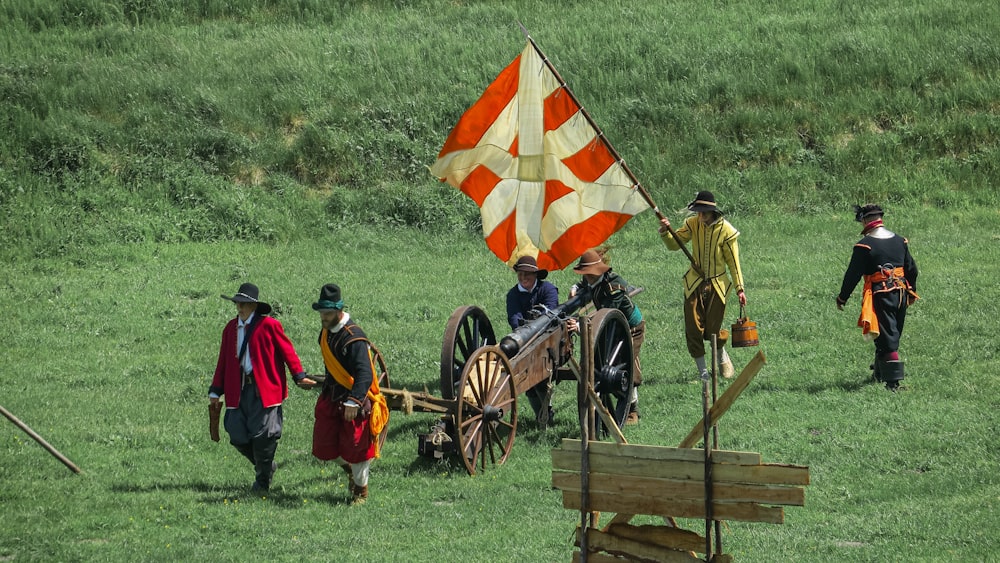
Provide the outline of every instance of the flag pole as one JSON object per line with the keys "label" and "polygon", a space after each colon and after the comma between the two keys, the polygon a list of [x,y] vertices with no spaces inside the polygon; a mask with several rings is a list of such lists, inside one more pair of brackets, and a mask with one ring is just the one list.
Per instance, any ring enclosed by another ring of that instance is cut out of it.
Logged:
{"label": "flag pole", "polygon": [[[597,133],[597,137],[616,160],[626,173],[636,189],[652,209],[657,218],[661,220],[665,217],[641,183],[606,137],[601,129],[591,117],[580,101],[573,93],[568,85],[530,35],[524,25],[518,20],[519,26],[528,42],[538,54],[543,62],[556,78],[560,86],[569,95],[571,100],[580,108],[580,112]],[[703,273],[691,253],[679,238],[676,232],[671,226],[666,226],[667,230],[687,257],[695,271],[703,277]]]}

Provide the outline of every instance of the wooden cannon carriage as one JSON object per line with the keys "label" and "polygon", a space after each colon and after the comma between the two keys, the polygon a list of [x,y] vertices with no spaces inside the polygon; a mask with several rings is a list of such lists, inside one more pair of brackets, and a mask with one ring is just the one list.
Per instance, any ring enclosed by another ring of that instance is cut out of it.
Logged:
{"label": "wooden cannon carriage", "polygon": [[[470,475],[505,462],[511,451],[517,429],[518,395],[545,381],[553,383],[566,379],[582,380],[579,364],[573,356],[573,336],[566,322],[588,303],[590,294],[583,292],[551,310],[542,309],[535,319],[498,340],[492,324],[483,310],[475,306],[458,307],[450,317],[445,330],[440,365],[440,395],[392,388],[388,370],[381,352],[375,350],[380,386],[391,411],[438,413],[442,417],[429,434],[421,435],[418,452],[438,458],[449,452],[459,453]],[[590,337],[581,341],[581,355],[594,365],[595,382],[587,387],[604,409],[599,426],[602,431],[617,433],[627,414],[633,384],[632,343],[629,325],[620,310],[603,309],[589,314]],[[540,423],[544,426],[547,412],[543,407]],[[642,289],[632,289],[633,296]]]}

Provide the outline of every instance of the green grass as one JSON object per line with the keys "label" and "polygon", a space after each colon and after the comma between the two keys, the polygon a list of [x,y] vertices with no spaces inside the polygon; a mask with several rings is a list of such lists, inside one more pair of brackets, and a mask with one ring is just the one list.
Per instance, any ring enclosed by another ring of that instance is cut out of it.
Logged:
{"label": "green grass", "polygon": [[[286,434],[281,443],[275,489],[265,500],[247,494],[252,471],[230,446],[207,440],[204,400],[223,323],[233,315],[231,304],[219,298],[245,279],[255,280],[275,308],[309,370],[318,370],[317,321],[309,306],[323,282],[336,281],[344,286],[347,307],[387,355],[394,386],[437,393],[438,363],[446,319],[460,305],[479,304],[497,325],[503,320],[503,293],[514,279],[474,236],[351,228],[292,245],[210,244],[103,246],[78,261],[40,260],[7,268],[0,284],[7,364],[4,405],[85,470],[75,476],[12,425],[0,426],[4,460],[0,472],[5,519],[0,554],[15,560],[150,560],[212,557],[232,560],[252,547],[275,559],[428,560],[487,557],[496,561],[567,560],[578,515],[562,509],[558,491],[549,490],[549,450],[563,437],[574,437],[575,391],[565,383],[556,388],[557,427],[542,434],[524,417],[509,462],[484,475],[468,477],[459,462],[437,463],[416,456],[416,439],[436,420],[431,414],[394,415],[384,457],[373,465],[371,501],[362,508],[348,508],[344,479],[309,455],[313,395],[294,389],[286,405]],[[785,525],[729,523],[724,532],[725,550],[746,561],[995,560],[994,505],[999,495],[997,446],[987,437],[998,427],[996,345],[975,335],[989,334],[1000,310],[982,289],[992,277],[990,268],[969,268],[959,282],[952,277],[955,262],[996,263],[996,240],[976,236],[997,212],[954,213],[919,211],[890,217],[893,227],[908,235],[922,270],[922,301],[912,309],[901,352],[907,363],[909,391],[892,395],[865,380],[871,350],[854,329],[855,311],[838,312],[832,301],[858,227],[847,218],[733,217],[742,234],[751,316],[758,324],[768,364],[721,422],[723,448],[761,452],[766,461],[809,465],[812,478],[805,507],[788,507]],[[638,299],[648,321],[641,423],[625,432],[633,444],[676,445],[699,419],[700,386],[682,344],[679,279],[684,259],[660,247],[651,216],[642,215],[614,238],[613,263],[628,280],[646,288]],[[567,271],[550,276],[564,292],[575,278]],[[744,365],[757,349],[735,349],[734,360]],[[358,527],[383,530],[355,537],[345,531]],[[690,529],[700,530],[700,521],[682,521]],[[802,254],[803,243],[813,250],[808,261]],[[978,314],[957,316],[956,306]]]}
{"label": "green grass", "polygon": [[[864,200],[952,209],[997,205],[1000,52],[992,38],[999,8],[977,2],[886,3],[852,7],[840,2],[718,5],[678,2],[639,5],[544,2],[483,3],[423,2],[370,3],[149,1],[112,3],[83,0],[44,3],[21,0],[0,10],[5,35],[0,63],[0,203],[6,218],[0,229],[4,255],[14,260],[77,253],[96,242],[287,241],[307,238],[333,221],[357,221],[356,192],[379,191],[364,220],[421,226],[441,222],[441,209],[417,205],[413,215],[400,214],[398,202],[420,203],[418,191],[435,185],[426,170],[458,116],[524,45],[515,22],[524,23],[663,209],[677,209],[698,189],[716,189],[733,209],[748,213],[783,212],[818,214]],[[476,225],[467,208],[456,205],[448,226]],[[70,222],[83,227],[69,231],[53,226]],[[324,200],[339,206],[323,209],[314,203]]]}
{"label": "green grass", "polygon": [[[698,189],[713,189],[741,233],[750,315],[758,325],[768,365],[721,422],[723,448],[761,452],[766,461],[810,465],[806,507],[787,507],[785,525],[728,523],[724,549],[742,561],[996,561],[1000,463],[997,346],[992,337],[1000,309],[991,293],[998,275],[1000,50],[994,38],[999,5],[974,1],[858,4],[839,2],[420,2],[14,0],[0,8],[0,291],[1,403],[84,469],[76,476],[11,424],[0,423],[0,560],[45,561],[225,559],[429,561],[443,560],[567,561],[579,515],[562,509],[559,492],[551,490],[549,451],[564,437],[576,438],[574,389],[565,382],[556,389],[557,426],[544,434],[524,417],[509,462],[490,473],[469,478],[460,463],[427,461],[416,455],[416,435],[427,431],[435,417],[394,413],[384,457],[373,466],[371,502],[349,509],[344,479],[309,455],[313,396],[296,388],[287,402],[276,487],[265,500],[247,494],[251,471],[230,446],[208,441],[204,406],[222,327],[235,311],[218,296],[252,280],[275,309],[309,370],[321,369],[312,303],[322,283],[341,283],[349,309],[387,356],[394,386],[437,393],[439,356],[447,317],[459,306],[479,304],[502,331],[504,293],[515,279],[482,242],[475,205],[425,172],[457,118],[525,45],[515,22],[521,20],[671,220]],[[644,290],[638,299],[649,326],[643,352],[642,423],[626,431],[630,443],[676,446],[700,417],[700,385],[683,345],[680,284],[685,259],[662,248],[648,212],[612,238],[614,268]],[[911,310],[902,347],[909,391],[892,395],[865,381],[871,350],[855,329],[857,297],[840,313],[832,301],[858,233],[848,205],[867,201],[885,204],[889,226],[908,237],[921,269],[921,301]],[[568,271],[551,274],[563,297],[575,279]],[[748,362],[755,349],[737,349],[736,364]]]}

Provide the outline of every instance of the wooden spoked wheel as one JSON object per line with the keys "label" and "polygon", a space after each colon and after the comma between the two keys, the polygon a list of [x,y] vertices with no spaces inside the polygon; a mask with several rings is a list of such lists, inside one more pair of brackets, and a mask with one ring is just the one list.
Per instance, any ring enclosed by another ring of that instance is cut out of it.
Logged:
{"label": "wooden spoked wheel", "polygon": [[[378,382],[379,390],[383,389],[390,388],[390,382],[388,369],[383,355],[379,349],[372,344],[370,345],[374,358],[376,371],[375,376]],[[388,423],[382,430],[377,439],[380,452],[386,440],[388,429]]]}
{"label": "wooden spoked wheel", "polygon": [[483,310],[475,306],[463,306],[455,310],[449,319],[445,331],[440,364],[440,372],[441,394],[443,399],[453,399],[457,396],[457,389],[464,370],[471,355],[483,346],[496,344],[497,342],[492,325]]}
{"label": "wooden spoked wheel", "polygon": [[[633,378],[634,365],[632,355],[632,341],[630,328],[623,314],[618,309],[601,309],[593,315],[591,322],[593,327],[591,346],[593,357],[595,391],[619,428],[623,425],[628,414],[632,391],[634,387]],[[600,435],[606,435],[608,430],[602,420],[598,416],[597,425]]]}
{"label": "wooden spoked wheel", "polygon": [[506,460],[512,449],[517,424],[516,390],[510,364],[504,353],[496,346],[485,346],[476,351],[469,359],[462,373],[456,402],[455,425],[459,448],[468,473],[472,475],[485,470],[491,465],[500,465]]}

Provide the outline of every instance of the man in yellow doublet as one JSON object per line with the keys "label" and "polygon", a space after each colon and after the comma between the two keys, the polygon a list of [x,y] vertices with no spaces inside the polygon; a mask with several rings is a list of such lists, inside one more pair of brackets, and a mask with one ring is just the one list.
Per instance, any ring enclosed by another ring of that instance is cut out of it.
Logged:
{"label": "man in yellow doublet", "polygon": [[720,357],[720,368],[724,377],[732,377],[734,370],[725,347],[729,334],[722,327],[728,293],[734,284],[741,307],[746,305],[746,300],[737,239],[740,233],[725,219],[716,204],[714,194],[708,191],[700,191],[686,208],[694,214],[686,219],[683,226],[676,231],[676,239],[670,233],[670,221],[664,217],[659,230],[661,238],[669,250],[679,250],[682,244],[690,243],[692,255],[694,262],[683,277],[685,301],[684,312],[686,341],[689,353],[695,360],[700,376],[705,377],[708,372],[705,357],[705,341],[711,340],[712,335],[716,335]]}

